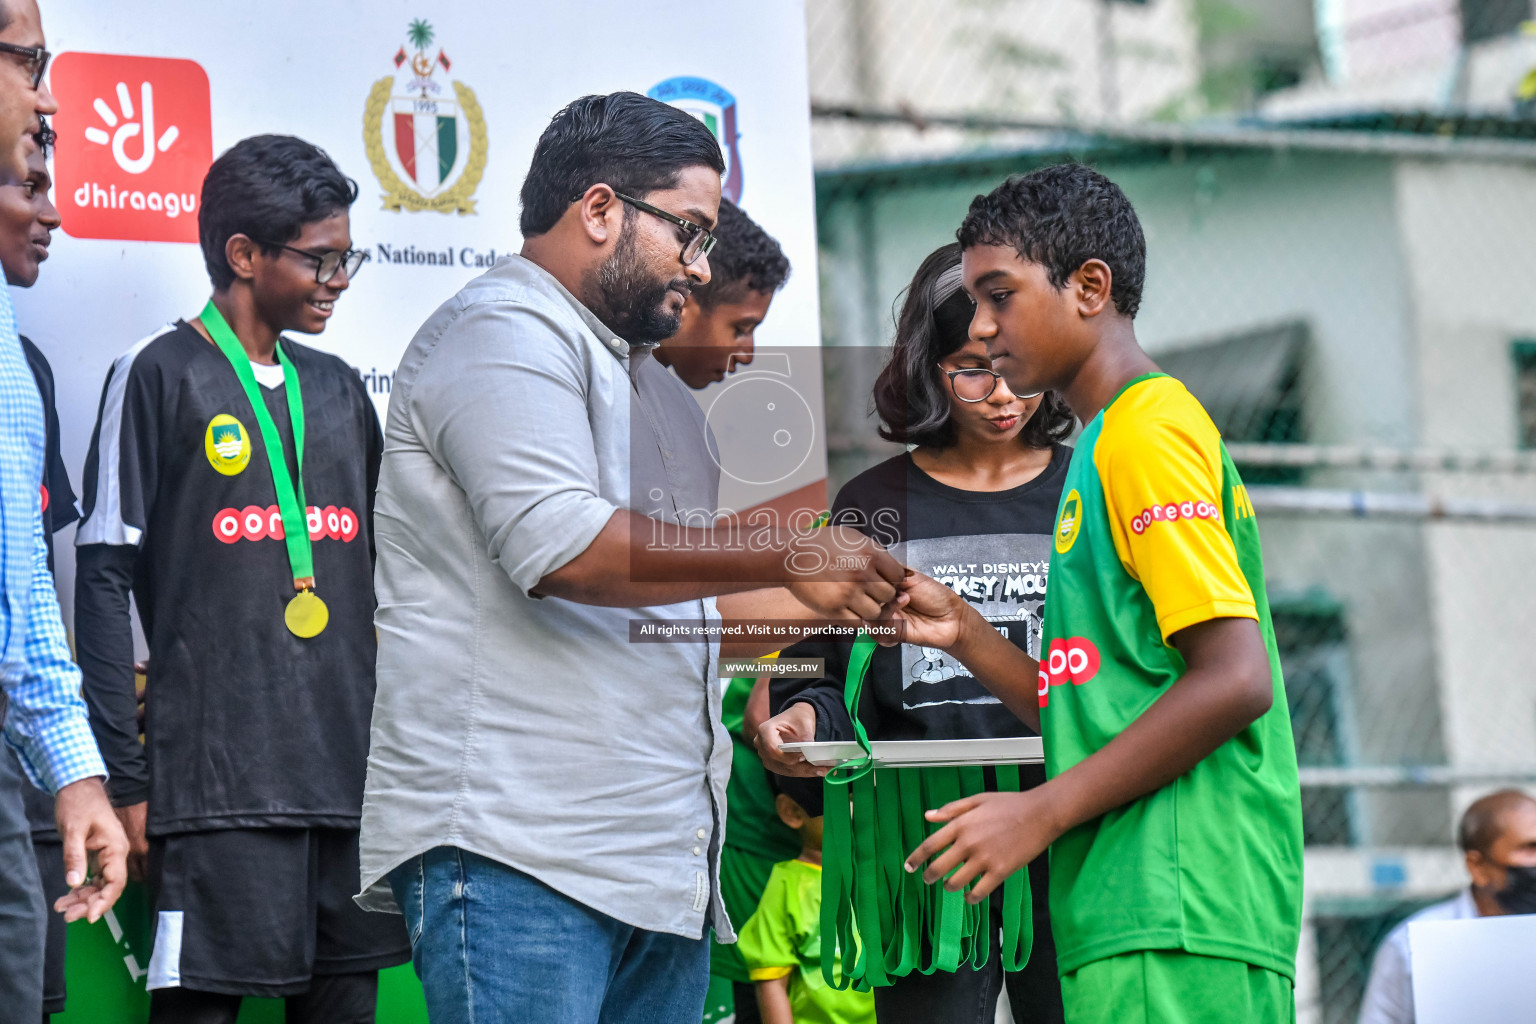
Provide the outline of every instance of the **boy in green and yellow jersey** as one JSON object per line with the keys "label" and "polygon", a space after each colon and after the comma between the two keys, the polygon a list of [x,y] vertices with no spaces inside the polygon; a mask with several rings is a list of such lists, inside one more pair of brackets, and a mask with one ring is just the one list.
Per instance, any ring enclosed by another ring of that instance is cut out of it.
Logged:
{"label": "boy in green and yellow jersey", "polygon": [[1295,961],[1301,917],[1302,832],[1296,759],[1268,605],[1254,508],[1210,417],[1181,384],[1161,373],[1136,342],[1133,327],[1145,272],[1145,242],[1133,208],[1118,187],[1092,169],[1068,164],[1014,178],[974,201],[961,230],[965,289],[978,304],[970,329],[1015,393],[1057,390],[1084,425],[1064,485],[1054,538],[1042,660],[1038,664],[1005,641],[947,588],[914,574],[905,587],[907,641],[945,648],[1044,738],[1049,782],[1025,793],[985,793],[928,812],[942,826],[909,857],[908,867],[977,901],[1050,845],[1051,917],[1070,1024],[1293,1022]]}

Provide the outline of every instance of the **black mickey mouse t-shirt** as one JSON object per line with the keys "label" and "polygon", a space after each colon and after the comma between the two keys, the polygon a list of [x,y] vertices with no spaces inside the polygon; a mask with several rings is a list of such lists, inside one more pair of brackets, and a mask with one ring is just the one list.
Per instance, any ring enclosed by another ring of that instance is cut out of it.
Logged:
{"label": "black mickey mouse t-shirt", "polygon": [[[832,508],[832,523],[855,527],[888,547],[897,560],[942,582],[975,606],[989,622],[1029,656],[1038,657],[1049,571],[1051,536],[1071,449],[1057,444],[1047,467],[1033,480],[1004,492],[975,492],[949,487],[921,470],[908,453],[892,458],[857,476],[841,489]],[[875,650],[861,697],[859,717],[871,739],[922,740],[1024,736],[1034,734],[956,660],[939,650],[905,643]],[[775,680],[771,687],[773,713],[796,701],[810,702],[817,710],[818,740],[853,739],[843,695],[851,642],[811,639],[782,652],[784,657],[825,658],[826,675],[818,680]]]}

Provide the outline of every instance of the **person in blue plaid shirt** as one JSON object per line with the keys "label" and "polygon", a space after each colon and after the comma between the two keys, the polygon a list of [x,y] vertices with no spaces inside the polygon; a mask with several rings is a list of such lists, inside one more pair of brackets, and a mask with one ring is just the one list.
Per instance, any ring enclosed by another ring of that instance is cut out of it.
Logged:
{"label": "person in blue plaid shirt", "polygon": [[[80,691],[80,673],[70,656],[47,558],[41,496],[45,451],[45,421],[40,395],[20,343],[8,288],[0,288],[0,686],[8,700],[2,733],[33,784],[53,794],[70,891],[54,905],[68,919],[98,919],[114,904],[126,881],[127,841],[104,790],[105,768],[92,735]],[[45,914],[20,787],[12,782],[0,788],[0,1007],[15,1020],[42,1019],[42,954]],[[48,59],[36,0],[0,0],[0,185],[24,182],[40,116],[55,113],[58,105],[42,78]]]}

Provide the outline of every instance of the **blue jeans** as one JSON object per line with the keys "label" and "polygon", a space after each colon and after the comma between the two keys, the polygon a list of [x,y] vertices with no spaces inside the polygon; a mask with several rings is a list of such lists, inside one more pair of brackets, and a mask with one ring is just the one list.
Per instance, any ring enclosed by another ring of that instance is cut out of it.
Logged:
{"label": "blue jeans", "polygon": [[455,847],[438,847],[404,863],[389,874],[390,885],[407,921],[415,969],[423,984],[431,1024],[697,1024],[702,1016],[708,979],[709,949],[707,938],[692,939],[631,927],[563,895],[522,872]]}

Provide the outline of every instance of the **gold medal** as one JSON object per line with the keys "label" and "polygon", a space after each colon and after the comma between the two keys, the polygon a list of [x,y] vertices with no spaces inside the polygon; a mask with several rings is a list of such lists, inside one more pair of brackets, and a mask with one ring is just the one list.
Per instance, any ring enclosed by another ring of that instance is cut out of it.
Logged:
{"label": "gold medal", "polygon": [[312,638],[320,634],[327,626],[329,615],[327,605],[311,590],[302,590],[286,606],[284,617],[287,628],[295,635],[301,638]]}

